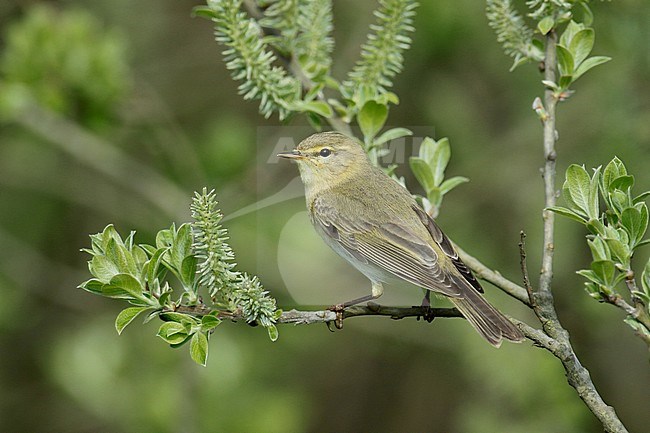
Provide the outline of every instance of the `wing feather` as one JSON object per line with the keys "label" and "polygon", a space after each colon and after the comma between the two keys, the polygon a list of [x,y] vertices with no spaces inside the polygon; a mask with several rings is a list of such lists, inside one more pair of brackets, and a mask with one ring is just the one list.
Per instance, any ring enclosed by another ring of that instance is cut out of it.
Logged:
{"label": "wing feather", "polygon": [[320,227],[320,232],[328,237],[330,242],[334,242],[352,256],[365,263],[371,263],[398,277],[418,286],[452,297],[458,297],[462,295],[461,288],[452,281],[448,273],[439,266],[438,252],[430,245],[422,241],[417,235],[411,234],[410,230],[401,221],[393,221],[382,224],[371,224],[364,222],[353,221],[340,213],[335,213],[332,207],[323,200],[316,199],[312,206],[312,217],[314,224]]}

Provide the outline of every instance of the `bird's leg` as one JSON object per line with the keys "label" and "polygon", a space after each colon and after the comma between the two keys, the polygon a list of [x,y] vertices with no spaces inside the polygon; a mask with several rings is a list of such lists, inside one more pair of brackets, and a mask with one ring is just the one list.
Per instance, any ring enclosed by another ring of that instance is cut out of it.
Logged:
{"label": "bird's leg", "polygon": [[421,307],[423,311],[423,316],[422,314],[423,319],[430,323],[432,322],[435,317],[432,313],[431,304],[430,299],[431,291],[425,289],[425,295],[422,301],[421,306]]}
{"label": "bird's leg", "polygon": [[327,309],[336,313],[337,317],[335,323],[336,328],[342,329],[343,313],[344,309],[348,307],[379,298],[383,293],[383,285],[379,282],[374,282],[373,280],[372,285],[371,294],[349,301],[331,306]]}

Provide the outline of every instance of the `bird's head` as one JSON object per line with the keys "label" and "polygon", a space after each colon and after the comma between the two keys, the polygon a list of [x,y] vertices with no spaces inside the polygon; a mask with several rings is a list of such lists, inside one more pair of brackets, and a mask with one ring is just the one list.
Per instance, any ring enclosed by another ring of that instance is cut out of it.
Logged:
{"label": "bird's head", "polygon": [[360,143],[345,135],[337,132],[325,132],[312,135],[303,140],[294,150],[278,154],[278,157],[294,160],[298,163],[302,180],[308,190],[320,190],[329,188],[350,177],[370,169],[370,162]]}

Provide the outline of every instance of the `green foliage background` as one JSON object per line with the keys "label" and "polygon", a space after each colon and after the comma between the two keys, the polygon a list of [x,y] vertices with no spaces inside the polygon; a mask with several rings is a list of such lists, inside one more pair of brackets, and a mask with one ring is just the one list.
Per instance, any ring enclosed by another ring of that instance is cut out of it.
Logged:
{"label": "green foliage background", "polygon": [[[119,337],[111,326],[120,306],[74,288],[87,277],[86,256],[78,250],[88,245],[88,236],[112,221],[123,234],[135,228],[141,242],[152,242],[156,230],[189,220],[188,207],[193,190],[216,187],[225,216],[280,190],[297,174],[292,168],[266,163],[270,151],[264,130],[283,135],[276,118],[262,119],[255,103],[242,102],[221,58],[208,21],[190,18],[192,1],[7,1],[0,3],[0,431],[227,432],[319,431],[576,432],[600,431],[598,424],[565,382],[560,365],[545,352],[529,348],[527,343],[492,349],[456,320],[437,320],[432,324],[369,318],[346,322],[344,331],[331,334],[323,327],[282,327],[277,343],[243,325],[222,325],[211,341],[208,368],[197,367],[182,349],[174,351],[153,336],[158,325],[131,326]],[[437,137],[449,136],[454,150],[448,174],[468,176],[471,181],[447,196],[438,220],[447,233],[470,253],[517,281],[519,229],[528,232],[529,266],[533,276],[539,262],[543,193],[538,168],[542,165],[541,127],[530,103],[543,91],[534,64],[512,71],[485,19],[484,3],[470,0],[422,2],[415,20],[414,46],[406,53],[405,71],[396,77],[394,89],[402,103],[391,110],[390,125],[434,127]],[[642,0],[593,3],[597,38],[594,53],[614,58],[580,80],[569,102],[559,106],[559,174],[574,162],[594,168],[618,155],[644,191],[650,184],[650,29],[650,4]],[[579,226],[558,217],[555,293],[561,320],[571,332],[576,349],[606,401],[613,406],[631,431],[641,431],[650,424],[648,393],[650,378],[645,347],[629,331],[617,309],[596,304],[584,292],[582,278],[573,272],[589,265],[591,256]],[[282,228],[305,204],[299,198],[227,221],[240,269],[258,275],[282,307],[294,305],[277,266],[278,242]],[[340,78],[353,66],[376,4],[371,1],[334,1],[334,75]],[[72,132],[61,125],[83,127],[120,156],[114,159],[97,147],[73,148]],[[43,132],[41,112],[24,103],[27,94],[63,117]],[[515,316],[530,314],[490,286],[487,297]],[[313,244],[321,269],[340,269],[336,257],[319,244]],[[15,36],[17,24],[26,18],[43,33]],[[312,281],[314,292],[331,290],[329,281]],[[293,262],[299,275],[304,256],[297,252]],[[151,171],[162,177],[148,188]],[[642,250],[637,263],[648,259]]]}

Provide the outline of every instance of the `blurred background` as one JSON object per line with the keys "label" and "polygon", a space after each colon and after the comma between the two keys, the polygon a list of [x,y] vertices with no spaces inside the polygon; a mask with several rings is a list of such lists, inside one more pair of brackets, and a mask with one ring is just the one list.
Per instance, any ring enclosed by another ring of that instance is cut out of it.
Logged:
{"label": "blurred background", "polygon": [[[595,432],[603,429],[566,383],[561,365],[549,354],[526,343],[493,349],[462,321],[439,319],[429,326],[415,320],[353,319],[333,334],[323,326],[280,327],[280,340],[271,344],[264,330],[224,323],[211,338],[207,369],[193,364],[186,349],[172,350],[155,335],[157,323],[134,324],[118,337],[112,325],[122,303],[95,297],[74,287],[89,277],[82,247],[89,246],[89,236],[113,222],[122,234],[137,230],[137,242],[150,243],[158,230],[189,219],[188,205],[194,190],[216,187],[224,214],[236,216],[226,222],[241,270],[257,274],[283,308],[339,302],[365,294],[370,286],[316,238],[294,184],[297,168],[269,159],[280,137],[299,140],[311,132],[304,118],[296,117],[289,126],[257,115],[257,103],[243,103],[222,62],[210,22],[190,17],[197,0],[48,1],[4,0],[0,5],[0,432],[317,432],[321,431],[568,432]],[[513,280],[519,281],[518,231],[526,230],[531,276],[538,275],[543,195],[540,167],[543,163],[540,123],[530,106],[542,90],[536,65],[526,65],[509,74],[510,60],[503,54],[485,20],[484,3],[471,0],[440,0],[419,6],[413,45],[394,87],[402,102],[391,110],[389,126],[419,126],[451,139],[453,156],[447,174],[472,178],[446,197],[438,223],[464,249]],[[588,73],[575,87],[576,93],[558,110],[558,186],[569,163],[601,166],[617,154],[636,177],[638,193],[650,187],[650,3],[640,0],[593,3],[597,39],[593,54],[613,56],[613,61]],[[560,318],[571,333],[574,347],[607,403],[612,404],[630,431],[642,431],[650,425],[648,352],[612,306],[599,305],[585,294],[576,271],[591,262],[580,226],[558,218],[554,291]],[[334,76],[343,78],[358,56],[375,1],[334,1],[335,39]],[[527,310],[487,283],[487,297],[504,311],[538,326]],[[396,290],[381,302],[410,305],[420,304],[421,292]],[[256,209],[256,203],[270,196],[274,205]],[[648,253],[635,259],[643,265]]]}

